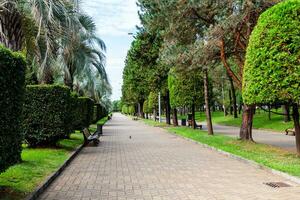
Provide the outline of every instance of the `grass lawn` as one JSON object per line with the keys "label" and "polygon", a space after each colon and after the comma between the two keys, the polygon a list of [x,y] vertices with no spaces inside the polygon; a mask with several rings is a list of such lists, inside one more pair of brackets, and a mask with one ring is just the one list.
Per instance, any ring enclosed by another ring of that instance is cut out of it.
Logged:
{"label": "grass lawn", "polygon": [[163,122],[161,123],[157,121],[155,121],[151,119],[142,119],[144,123],[146,123],[148,125],[158,127],[168,127],[169,125]]}
{"label": "grass lawn", "polygon": [[[274,131],[283,132],[285,129],[294,127],[293,122],[289,122],[285,123],[283,120],[283,116],[279,115],[272,114],[271,116],[271,120],[268,119],[268,113],[263,111],[256,111],[256,113],[254,116],[253,127],[257,129],[273,130]],[[234,117],[229,115],[225,117],[223,112],[213,112],[212,115],[212,120],[214,124],[218,124],[223,125],[240,127],[241,125],[241,115],[239,115],[239,118],[232,118]],[[196,116],[195,117],[197,121],[205,121],[205,113],[203,112],[196,112]],[[278,112],[281,112],[280,108],[279,110],[278,108]]]}
{"label": "grass lawn", "polygon": [[[233,154],[256,162],[270,168],[287,173],[294,176],[300,177],[300,158],[295,154],[280,148],[267,145],[241,141],[231,137],[220,135],[209,136],[206,131],[196,130],[186,127],[173,127],[161,125],[161,126],[170,132],[199,142]],[[160,123],[149,120],[143,120],[146,124],[154,126],[159,126]]]}
{"label": "grass lawn", "polygon": [[56,171],[76,148],[83,143],[83,135],[79,132],[75,132],[77,133],[72,134],[70,139],[64,139],[58,142],[57,148],[35,148],[35,149],[24,147],[22,153],[22,163],[15,165],[11,167],[5,172],[0,175],[0,200],[8,200],[23,199],[27,195],[35,190],[36,187],[44,181],[47,176]]}

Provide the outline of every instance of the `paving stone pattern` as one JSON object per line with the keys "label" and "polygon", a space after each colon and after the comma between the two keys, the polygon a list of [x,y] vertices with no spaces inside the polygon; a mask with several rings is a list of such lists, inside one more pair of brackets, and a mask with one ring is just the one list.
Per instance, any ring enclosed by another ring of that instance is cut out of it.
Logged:
{"label": "paving stone pattern", "polygon": [[[165,200],[250,200],[300,199],[300,188],[298,184],[291,182],[284,178],[221,154],[197,144],[172,135],[162,129],[148,126],[119,114],[114,114],[113,119],[104,127],[104,134],[98,147],[86,147],[54,182],[39,199],[76,200],[94,199],[99,200],[135,200]],[[293,187],[275,188],[264,185],[265,182],[280,182],[289,183]]]}

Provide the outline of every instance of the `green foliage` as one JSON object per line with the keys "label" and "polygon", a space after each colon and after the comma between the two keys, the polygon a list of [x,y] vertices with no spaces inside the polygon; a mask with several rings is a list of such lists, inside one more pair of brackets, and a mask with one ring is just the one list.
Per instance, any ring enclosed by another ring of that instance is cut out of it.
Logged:
{"label": "green foliage", "polygon": [[135,112],[135,107],[133,106],[123,105],[122,109],[122,113],[124,114],[128,114],[133,115]]}
{"label": "green foliage", "polygon": [[93,119],[93,123],[95,123],[102,118],[108,115],[108,111],[100,104],[95,104],[94,107]]}
{"label": "green foliage", "polygon": [[71,111],[73,114],[73,129],[77,130],[81,130],[86,127],[90,127],[88,126],[92,123],[93,109],[94,103],[92,99],[85,97],[73,97],[72,99],[73,103],[71,105]]}
{"label": "green foliage", "polygon": [[116,100],[112,102],[112,111],[115,112],[120,112],[122,109],[122,102],[120,100]]}
{"label": "green foliage", "polygon": [[98,121],[97,122],[96,124],[99,125],[104,125],[108,120],[108,116],[106,116],[104,117]]}
{"label": "green foliage", "polygon": [[296,0],[288,0],[274,6],[262,14],[259,19],[257,25],[252,33],[246,56],[246,62],[244,70],[243,87],[243,96],[244,102],[248,104],[267,103],[276,101],[289,102],[295,102],[299,100],[300,96],[300,40],[300,1]]}
{"label": "green foliage", "polygon": [[170,104],[172,108],[187,106],[191,106],[193,103],[198,104],[203,103],[203,82],[200,74],[195,73],[191,74],[185,73],[179,73],[177,72],[173,69],[171,69],[168,79],[168,85],[170,93]]}
{"label": "green foliage", "polygon": [[28,142],[30,146],[50,145],[54,145],[60,138],[67,137],[71,133],[72,129],[72,115],[70,112],[70,107],[71,101],[70,91],[67,87],[55,85],[32,85],[26,87],[25,102],[23,108],[23,129],[25,136],[26,141]]}
{"label": "green foliage", "polygon": [[151,113],[152,111],[152,109],[150,109],[148,100],[146,100],[145,102],[144,100],[143,107],[143,112],[146,113]]}
{"label": "green foliage", "polygon": [[127,114],[129,112],[127,111],[128,107],[127,105],[123,105],[122,108],[121,112],[124,114]]}
{"label": "green foliage", "polygon": [[23,138],[21,134],[20,123],[20,114],[22,109],[24,89],[25,75],[25,70],[26,64],[24,59],[22,55],[17,53],[13,53],[9,50],[0,45],[0,64],[1,68],[0,73],[0,136],[0,173],[2,172],[10,166],[21,160],[20,154],[21,152],[21,143]]}
{"label": "green foliage", "polygon": [[158,108],[158,94],[154,92],[150,92],[149,96],[148,97],[148,106],[149,110],[158,109],[157,106]]}
{"label": "green foliage", "polygon": [[128,111],[130,115],[134,115],[135,113],[135,108],[132,104],[130,107],[129,105]]}
{"label": "green foliage", "polygon": [[161,44],[161,40],[158,36],[152,35],[144,31],[140,31],[137,35],[128,52],[125,63],[125,67],[123,73],[122,98],[123,102],[129,104],[142,103],[148,96],[150,91],[156,90],[158,86],[157,82],[161,82],[160,77],[163,72],[157,69],[158,66],[157,61],[159,53],[159,49]]}

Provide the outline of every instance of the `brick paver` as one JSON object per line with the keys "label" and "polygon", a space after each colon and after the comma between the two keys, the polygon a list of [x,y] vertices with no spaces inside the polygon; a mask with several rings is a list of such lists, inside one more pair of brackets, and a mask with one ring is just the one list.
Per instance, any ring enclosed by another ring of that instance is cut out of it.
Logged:
{"label": "brick paver", "polygon": [[[163,129],[147,126],[140,122],[133,121],[119,114],[115,114],[113,118],[104,129],[104,135],[102,141],[98,147],[86,147],[54,183],[48,189],[40,199],[57,199],[61,200],[82,199],[101,199],[105,200],[122,199],[132,200],[136,199],[153,200],[157,199],[182,200],[217,200],[226,199],[230,200],[275,199],[300,199],[300,188],[298,184],[291,182],[286,179],[237,160],[230,158],[197,144],[169,134]],[[280,188],[272,188],[262,183],[272,181],[281,181],[292,185],[292,187]]]}

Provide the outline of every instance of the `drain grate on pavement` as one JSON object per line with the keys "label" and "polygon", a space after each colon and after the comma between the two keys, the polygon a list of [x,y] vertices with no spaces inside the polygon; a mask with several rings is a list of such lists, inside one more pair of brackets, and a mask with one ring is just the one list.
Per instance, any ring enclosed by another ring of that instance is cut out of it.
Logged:
{"label": "drain grate on pavement", "polygon": [[265,185],[275,188],[287,187],[291,187],[292,186],[283,182],[268,182],[263,184],[265,184]]}

